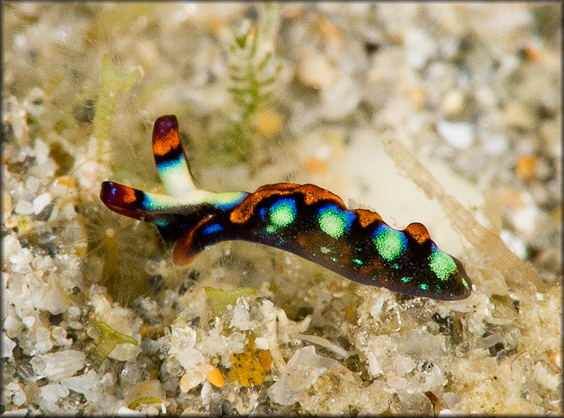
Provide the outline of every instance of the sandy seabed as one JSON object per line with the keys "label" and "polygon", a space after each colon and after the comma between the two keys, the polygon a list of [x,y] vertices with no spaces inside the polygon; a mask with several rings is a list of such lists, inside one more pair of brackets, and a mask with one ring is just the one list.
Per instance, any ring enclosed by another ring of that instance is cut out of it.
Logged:
{"label": "sandy seabed", "polygon": [[[3,2],[2,283],[2,411],[7,417],[40,414],[161,414],[398,414],[561,414],[561,123],[561,6],[557,3],[442,4],[410,3],[275,3],[41,3]],[[163,114],[176,114],[197,185],[213,191],[254,190],[265,183],[314,183],[339,195],[349,207],[375,209],[390,226],[401,230],[411,222],[423,222],[440,248],[462,260],[474,286],[470,297],[454,303],[399,295],[388,290],[360,285],[280,250],[232,240],[206,249],[186,268],[172,265],[170,245],[163,242],[152,225],[126,219],[107,210],[98,199],[100,182],[111,179],[145,190],[162,192],[151,153],[150,134],[154,120]],[[235,39],[251,32],[257,39],[254,55]],[[257,88],[253,80],[272,80]],[[230,87],[242,88],[238,97]]]}

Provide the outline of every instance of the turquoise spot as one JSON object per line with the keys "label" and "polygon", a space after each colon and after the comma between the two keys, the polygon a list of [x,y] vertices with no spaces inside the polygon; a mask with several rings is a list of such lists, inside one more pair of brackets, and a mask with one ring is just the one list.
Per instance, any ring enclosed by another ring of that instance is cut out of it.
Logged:
{"label": "turquoise spot", "polygon": [[224,228],[222,225],[218,224],[213,224],[208,226],[202,230],[202,234],[205,235],[211,234],[217,232],[224,230]]}
{"label": "turquoise spot", "polygon": [[168,225],[166,221],[164,220],[156,220],[155,219],[154,224],[160,227],[166,227]]}
{"label": "turquoise spot", "polygon": [[168,171],[176,169],[176,168],[181,166],[184,161],[184,156],[181,154],[175,159],[164,160],[158,163],[157,166],[158,171],[161,172],[165,173]]}
{"label": "turquoise spot", "polygon": [[381,257],[388,261],[392,261],[401,255],[407,248],[407,239],[403,233],[392,228],[386,225],[382,224],[374,231],[373,237],[373,241]]}
{"label": "turquoise spot", "polygon": [[337,258],[335,257],[333,257],[331,258],[333,262],[337,262]]}
{"label": "turquoise spot", "polygon": [[[441,280],[446,280],[453,274],[457,272],[457,266],[454,260],[451,256],[437,248],[434,244],[431,253],[428,258],[430,268],[435,275]],[[468,283],[465,284],[468,286]]]}
{"label": "turquoise spot", "polygon": [[402,277],[401,280],[404,284],[405,283],[409,282],[412,278],[413,277]]}
{"label": "turquoise spot", "polygon": [[363,264],[363,261],[359,259],[354,259],[353,261],[358,264],[361,265]]}
{"label": "turquoise spot", "polygon": [[160,204],[158,200],[146,194],[145,195],[143,201],[142,206],[144,209],[152,211],[162,209],[164,208],[164,205]]}
{"label": "turquoise spot", "polygon": [[287,198],[279,200],[272,205],[269,210],[269,219],[271,224],[266,227],[267,232],[276,232],[278,228],[284,227],[292,223],[295,219],[297,213],[297,209],[296,204],[294,199]]}
{"label": "turquoise spot", "polygon": [[319,208],[317,220],[322,231],[334,238],[338,238],[344,235],[349,229],[351,224],[355,217],[353,213],[339,209],[338,207],[332,204],[328,204]]}
{"label": "turquoise spot", "polygon": [[419,284],[418,287],[423,290],[427,290],[428,288],[428,284],[422,283],[423,284]]}

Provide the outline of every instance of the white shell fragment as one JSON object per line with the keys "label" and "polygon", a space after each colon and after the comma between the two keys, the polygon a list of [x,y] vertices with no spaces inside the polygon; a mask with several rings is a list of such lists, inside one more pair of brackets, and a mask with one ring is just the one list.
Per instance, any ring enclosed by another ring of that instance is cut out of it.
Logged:
{"label": "white shell fragment", "polygon": [[269,389],[268,393],[272,401],[284,405],[290,405],[296,402],[300,393],[306,390],[314,383],[317,378],[327,372],[333,366],[339,364],[335,360],[316,354],[314,346],[307,346],[296,351],[288,363],[281,378]]}
{"label": "white shell fragment", "polygon": [[78,370],[82,369],[85,365],[86,356],[83,352],[75,350],[66,350],[58,352],[35,356],[30,362],[35,373],[41,376],[57,382],[74,375]]}

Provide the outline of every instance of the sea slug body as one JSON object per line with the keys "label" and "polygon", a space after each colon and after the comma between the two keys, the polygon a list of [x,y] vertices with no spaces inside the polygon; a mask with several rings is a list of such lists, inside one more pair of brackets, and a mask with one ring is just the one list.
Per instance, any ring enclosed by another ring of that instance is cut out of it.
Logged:
{"label": "sea slug body", "polygon": [[439,249],[431,239],[425,226],[419,223],[412,223],[403,230],[396,230],[387,225],[377,213],[362,209],[349,210],[337,195],[311,184],[280,183],[261,186],[254,193],[240,192],[212,192],[199,189],[195,186],[180,139],[177,118],[172,115],[160,116],[155,122],[153,133],[153,151],[158,171],[166,190],[167,195],[145,192],[110,181],[102,182],[100,198],[108,208],[120,214],[155,224],[166,240],[175,242],[173,260],[175,264],[186,265],[204,248],[217,242],[229,240],[243,240],[262,244],[288,251],[320,265],[358,283],[383,287],[399,293],[441,300],[459,300],[470,296],[472,285],[460,261]]}

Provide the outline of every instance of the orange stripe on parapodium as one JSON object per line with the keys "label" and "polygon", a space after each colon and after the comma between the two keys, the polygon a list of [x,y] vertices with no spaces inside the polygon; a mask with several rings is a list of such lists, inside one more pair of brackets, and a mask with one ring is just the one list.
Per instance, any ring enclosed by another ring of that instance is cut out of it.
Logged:
{"label": "orange stripe on parapodium", "polygon": [[155,135],[153,143],[153,153],[157,156],[161,157],[164,156],[170,152],[178,149],[181,145],[180,137],[177,129],[172,129],[164,133]]}
{"label": "orange stripe on parapodium", "polygon": [[194,241],[195,239],[195,232],[204,224],[210,221],[212,218],[207,217],[202,219],[191,228],[184,234],[178,238],[174,246],[172,256],[174,264],[182,266],[189,264],[201,250]]}
{"label": "orange stripe on parapodium", "polygon": [[299,185],[290,183],[277,183],[279,184],[265,185],[260,187],[246,198],[235,208],[233,210],[230,215],[230,222],[238,224],[243,224],[252,217],[256,210],[256,207],[265,199],[273,195],[282,196],[290,194],[295,192]]}
{"label": "orange stripe on parapodium", "polygon": [[306,185],[301,185],[297,191],[302,193],[304,198],[304,203],[307,205],[313,205],[318,203],[321,201],[330,201],[341,209],[344,210],[348,210],[341,199],[333,193],[327,190],[311,184],[304,184]]}
{"label": "orange stripe on parapodium", "polygon": [[123,186],[125,187],[120,188],[121,192],[121,198],[124,203],[129,204],[136,202],[135,189],[128,187]]}
{"label": "orange stripe on parapodium", "polygon": [[329,201],[344,210],[346,210],[344,203],[338,196],[326,190],[311,184],[300,185],[291,183],[276,183],[278,184],[265,185],[258,188],[255,192],[250,195],[233,210],[230,215],[230,220],[232,223],[243,224],[253,216],[257,207],[263,200],[273,196],[285,196],[293,194],[298,194],[302,196],[306,205],[313,205],[323,201]]}
{"label": "orange stripe on parapodium", "polygon": [[357,209],[353,211],[357,217],[359,224],[364,228],[373,223],[378,222],[384,222],[378,213],[363,209]]}
{"label": "orange stripe on parapodium", "polygon": [[425,226],[419,223],[411,223],[405,228],[404,232],[410,234],[420,245],[426,241],[431,239],[428,231]]}

